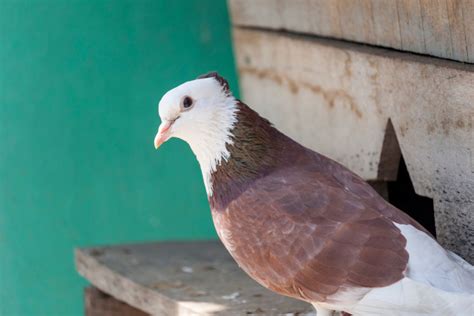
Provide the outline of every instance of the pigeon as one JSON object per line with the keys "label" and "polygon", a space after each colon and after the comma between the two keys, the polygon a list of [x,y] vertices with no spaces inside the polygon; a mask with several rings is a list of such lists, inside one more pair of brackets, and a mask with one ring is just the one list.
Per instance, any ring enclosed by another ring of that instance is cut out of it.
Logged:
{"label": "pigeon", "polygon": [[303,146],[281,132],[247,105],[234,97],[226,80],[217,73],[213,72],[182,84],[167,92],[159,102],[159,115],[162,121],[154,140],[156,149],[172,137],[180,138],[189,144],[200,165],[215,227],[220,240],[241,268],[252,278],[265,287],[277,293],[311,303],[319,316],[333,315],[337,311],[357,315],[474,315],[474,267],[452,252],[444,249],[429,232],[413,219],[386,201],[367,183],[357,175],[335,161]]}

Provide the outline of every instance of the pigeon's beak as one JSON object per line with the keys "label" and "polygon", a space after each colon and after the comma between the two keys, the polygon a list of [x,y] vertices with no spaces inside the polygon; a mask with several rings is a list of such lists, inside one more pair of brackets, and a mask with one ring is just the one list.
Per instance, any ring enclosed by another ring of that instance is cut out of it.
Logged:
{"label": "pigeon's beak", "polygon": [[170,121],[164,120],[160,125],[157,133],[154,140],[154,145],[157,150],[164,142],[166,142],[170,137],[170,129],[174,121]]}

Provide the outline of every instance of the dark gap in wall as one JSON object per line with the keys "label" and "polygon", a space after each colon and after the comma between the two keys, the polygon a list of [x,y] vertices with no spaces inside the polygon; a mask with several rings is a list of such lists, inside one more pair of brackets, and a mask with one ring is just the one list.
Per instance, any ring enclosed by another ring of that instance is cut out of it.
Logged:
{"label": "dark gap in wall", "polygon": [[421,196],[416,194],[406,166],[402,155],[400,160],[397,177],[396,181],[387,181],[388,191],[388,201],[395,206],[409,215],[417,221],[435,236],[436,236],[434,213],[433,199]]}

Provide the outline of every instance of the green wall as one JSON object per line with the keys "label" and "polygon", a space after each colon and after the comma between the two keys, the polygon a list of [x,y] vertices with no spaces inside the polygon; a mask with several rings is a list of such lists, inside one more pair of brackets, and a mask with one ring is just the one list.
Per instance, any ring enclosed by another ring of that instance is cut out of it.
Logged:
{"label": "green wall", "polygon": [[236,87],[227,10],[224,0],[162,1],[119,0],[109,1],[0,1],[0,315],[82,315],[82,288],[86,283],[75,272],[73,261],[73,247],[149,240],[214,238],[215,234],[198,165],[188,145],[173,139],[155,152],[153,140],[159,122],[156,105],[162,95],[170,88],[209,70],[217,70],[229,78],[232,86]]}

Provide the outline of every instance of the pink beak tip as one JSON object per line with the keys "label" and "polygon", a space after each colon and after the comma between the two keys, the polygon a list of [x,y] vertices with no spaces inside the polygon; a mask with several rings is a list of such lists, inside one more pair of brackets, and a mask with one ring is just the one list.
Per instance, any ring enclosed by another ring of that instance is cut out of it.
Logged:
{"label": "pink beak tip", "polygon": [[158,132],[155,137],[154,142],[155,149],[158,149],[168,138],[168,132],[172,124],[172,122],[170,122],[164,121],[160,126]]}

